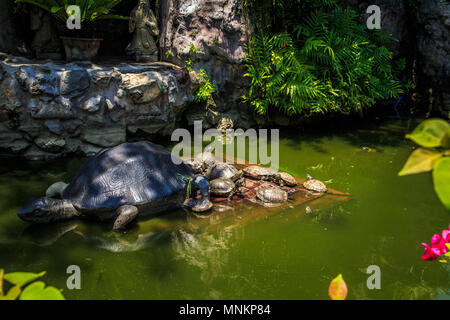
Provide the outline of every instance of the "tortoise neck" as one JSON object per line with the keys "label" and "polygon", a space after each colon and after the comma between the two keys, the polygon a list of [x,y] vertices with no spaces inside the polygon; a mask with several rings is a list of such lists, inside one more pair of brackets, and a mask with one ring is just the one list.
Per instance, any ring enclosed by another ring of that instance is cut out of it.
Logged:
{"label": "tortoise neck", "polygon": [[80,214],[77,210],[73,205],[71,201],[67,200],[54,200],[55,202],[53,207],[54,207],[53,213],[54,215],[54,221],[60,221],[72,219],[80,216]]}

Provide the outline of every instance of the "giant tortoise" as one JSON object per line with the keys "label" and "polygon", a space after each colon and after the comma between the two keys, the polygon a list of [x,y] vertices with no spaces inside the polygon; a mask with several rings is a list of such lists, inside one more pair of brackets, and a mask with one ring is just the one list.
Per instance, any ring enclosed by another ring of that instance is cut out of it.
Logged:
{"label": "giant tortoise", "polygon": [[[18,216],[24,220],[37,223],[45,223],[76,218],[92,217],[102,220],[115,219],[114,229],[122,229],[139,215],[156,214],[172,209],[185,206],[196,212],[203,212],[211,209],[212,205],[209,198],[209,181],[203,177],[195,177],[193,169],[179,159],[178,164],[174,164],[171,153],[161,146],[148,142],[137,142],[135,143],[125,143],[115,147],[106,149],[100,152],[94,157],[86,161],[73,178],[70,184],[62,190],[60,199],[47,197],[36,199],[18,212]],[[193,191],[200,191],[202,197],[198,199],[187,199],[187,193],[189,189]]]}

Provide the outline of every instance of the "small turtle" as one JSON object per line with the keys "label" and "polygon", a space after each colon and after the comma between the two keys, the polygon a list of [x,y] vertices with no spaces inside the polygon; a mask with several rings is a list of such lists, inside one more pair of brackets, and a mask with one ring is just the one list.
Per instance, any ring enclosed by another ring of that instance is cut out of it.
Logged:
{"label": "small turtle", "polygon": [[192,167],[192,168],[196,174],[201,174],[203,171],[203,166],[202,168],[203,163],[197,158],[194,158],[186,160],[185,159],[184,163]]}
{"label": "small turtle", "polygon": [[261,181],[269,179],[275,176],[278,172],[276,169],[259,166],[250,166],[243,169],[244,175],[257,179],[261,180]]}
{"label": "small turtle", "polygon": [[239,188],[242,184],[242,180],[240,179],[235,182],[233,180],[224,178],[219,178],[210,182],[210,190],[211,194],[219,196],[226,196],[228,197],[228,201],[231,201],[233,195],[240,192]]}
{"label": "small turtle", "polygon": [[234,181],[238,180],[242,175],[242,171],[236,169],[233,165],[225,163],[217,163],[210,167],[207,172],[206,176],[210,181],[221,178],[230,179]]}
{"label": "small turtle", "polygon": [[210,193],[214,195],[221,196],[228,196],[235,188],[236,187],[234,182],[230,179],[223,178],[219,178],[214,180],[210,181]]}
{"label": "small turtle", "polygon": [[326,193],[328,190],[325,184],[322,182],[313,178],[311,175],[307,174],[307,182],[306,180],[303,184],[303,187],[308,190],[311,191],[319,193]]}
{"label": "small turtle", "polygon": [[314,211],[311,207],[307,206],[305,210],[306,213],[309,214],[310,214],[314,213]]}
{"label": "small turtle", "polygon": [[273,181],[278,184],[282,187],[284,186],[293,187],[297,186],[298,184],[295,178],[291,175],[287,173],[283,172],[278,172],[280,173],[275,174],[272,178]]}
{"label": "small turtle", "polygon": [[256,195],[258,199],[265,203],[283,203],[287,201],[288,199],[288,193],[276,187],[264,187],[257,190]]}
{"label": "small turtle", "polygon": [[201,164],[203,171],[206,171],[207,169],[212,167],[217,161],[213,154],[212,153],[210,148],[208,147],[207,147],[204,152],[197,155],[195,157],[196,160],[201,163]]}

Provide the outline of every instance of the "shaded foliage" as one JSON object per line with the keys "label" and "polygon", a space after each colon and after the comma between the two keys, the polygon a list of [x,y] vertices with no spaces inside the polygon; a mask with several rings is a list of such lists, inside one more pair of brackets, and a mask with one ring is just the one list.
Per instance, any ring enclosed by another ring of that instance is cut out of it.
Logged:
{"label": "shaded foliage", "polygon": [[258,33],[250,39],[247,48],[247,77],[251,78],[250,90],[244,98],[261,114],[266,114],[270,107],[274,107],[289,115],[304,114],[308,115],[318,113],[360,111],[364,108],[372,106],[379,99],[396,98],[402,91],[401,84],[396,78],[394,70],[391,66],[392,52],[383,45],[394,39],[380,30],[368,30],[359,20],[359,15],[353,10],[341,7],[335,0],[313,0],[265,1],[247,0],[246,5],[257,10],[265,10],[266,14],[260,14],[263,25],[260,24]]}

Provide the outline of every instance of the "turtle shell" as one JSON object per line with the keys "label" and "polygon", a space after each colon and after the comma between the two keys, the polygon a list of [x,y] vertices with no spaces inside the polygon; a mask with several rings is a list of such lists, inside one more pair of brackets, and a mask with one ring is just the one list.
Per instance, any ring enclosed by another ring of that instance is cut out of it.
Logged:
{"label": "turtle shell", "polygon": [[326,193],[328,190],[326,186],[323,182],[320,181],[315,179],[310,179],[312,180],[308,180],[303,183],[304,188],[305,188],[310,191],[321,193]]}
{"label": "turtle shell", "polygon": [[187,181],[182,177],[190,178],[194,177],[193,169],[178,158],[174,158],[179,164],[173,162],[171,153],[161,146],[148,142],[138,142],[136,143],[127,143],[103,150],[94,157],[86,161],[63,192],[63,199],[70,200],[75,207],[82,212],[97,211],[115,209],[123,205],[143,205],[159,200],[171,199],[167,204],[176,207],[180,203],[170,203],[181,201]]}
{"label": "turtle shell", "polygon": [[221,178],[230,179],[235,178],[238,173],[238,171],[235,167],[230,164],[224,163],[217,163],[215,164],[209,168],[206,175],[207,177],[210,181]]}
{"label": "turtle shell", "polygon": [[214,180],[210,182],[210,188],[211,194],[220,196],[223,195],[227,195],[231,193],[235,187],[235,183],[230,179],[220,178]]}
{"label": "turtle shell", "polygon": [[279,172],[278,174],[285,184],[286,185],[292,187],[299,185],[295,178],[291,175],[287,173],[283,172]]}
{"label": "turtle shell", "polygon": [[257,191],[256,195],[258,199],[266,203],[282,203],[287,201],[288,200],[288,196],[287,192],[278,188],[274,187],[264,187],[266,188],[261,188]]}
{"label": "turtle shell", "polygon": [[272,168],[265,167],[259,166],[250,166],[243,169],[244,174],[251,177],[258,179],[262,177],[271,176],[275,175],[278,171]]}

